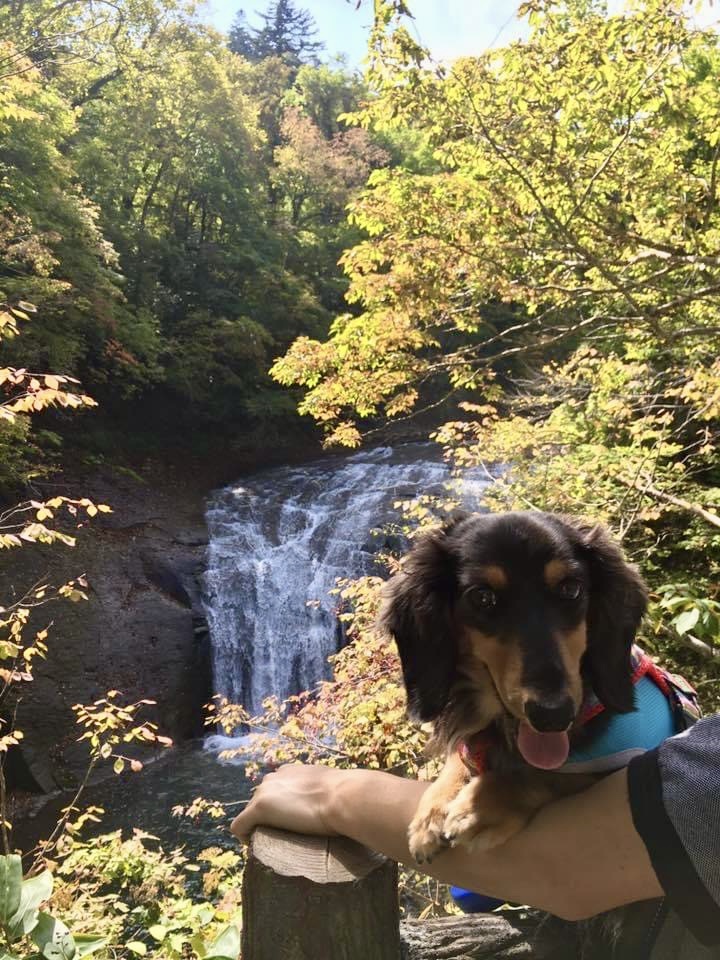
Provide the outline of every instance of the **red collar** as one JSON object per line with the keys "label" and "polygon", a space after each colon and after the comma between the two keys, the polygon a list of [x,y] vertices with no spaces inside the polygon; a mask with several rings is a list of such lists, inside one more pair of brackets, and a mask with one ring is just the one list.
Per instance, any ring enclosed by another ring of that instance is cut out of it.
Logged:
{"label": "red collar", "polygon": [[[458,752],[465,766],[475,775],[479,775],[487,770],[488,762],[487,756],[490,748],[499,743],[499,735],[494,729],[489,727],[473,735],[466,741],[459,741]],[[635,646],[632,651],[632,681],[635,685],[643,676],[648,675],[667,697],[671,695],[670,674],[657,666],[639,647]],[[581,726],[585,725],[605,710],[604,704],[591,692],[584,698],[575,724]]]}
{"label": "red collar", "polygon": [[463,740],[458,743],[458,752],[463,763],[473,775],[479,775],[487,770],[487,755],[490,748],[498,742],[498,736],[496,732],[488,728],[471,736],[468,741]]}

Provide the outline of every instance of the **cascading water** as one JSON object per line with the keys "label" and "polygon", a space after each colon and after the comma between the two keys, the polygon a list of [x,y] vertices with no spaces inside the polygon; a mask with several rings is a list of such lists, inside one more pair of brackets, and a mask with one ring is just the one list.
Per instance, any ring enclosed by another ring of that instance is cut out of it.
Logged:
{"label": "cascading water", "polygon": [[[206,605],[211,637],[215,691],[253,711],[259,711],[263,698],[271,694],[283,697],[311,687],[328,674],[327,658],[343,641],[335,611],[337,600],[331,593],[337,579],[379,571],[373,556],[387,541],[381,530],[393,518],[393,501],[442,492],[450,473],[432,445],[409,444],[395,449],[381,448],[342,458],[331,458],[306,465],[264,471],[216,493],[209,502],[207,516],[210,538],[206,587]],[[469,481],[464,499],[478,499],[486,483]]]}

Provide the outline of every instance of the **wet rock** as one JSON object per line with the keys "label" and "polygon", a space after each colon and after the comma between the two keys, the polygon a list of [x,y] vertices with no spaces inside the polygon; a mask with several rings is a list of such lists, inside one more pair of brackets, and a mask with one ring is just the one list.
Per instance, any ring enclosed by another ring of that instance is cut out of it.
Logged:
{"label": "wet rock", "polygon": [[112,688],[121,691],[125,700],[152,699],[158,704],[145,710],[144,717],[158,724],[160,732],[179,740],[198,735],[202,729],[202,706],[211,695],[209,639],[199,589],[207,540],[201,492],[176,484],[146,484],[127,477],[116,478],[104,476],[72,484],[59,482],[45,497],[63,493],[110,504],[114,511],[81,526],[75,548],[33,546],[7,552],[0,558],[2,583],[18,596],[41,579],[57,585],[83,574],[87,582],[88,603],[60,601],[34,611],[32,623],[35,630],[50,624],[47,660],[36,661],[34,682],[24,689],[17,707],[17,726],[26,734],[15,766],[43,792],[73,785],[83,773],[87,756],[72,708],[74,704],[94,702]]}

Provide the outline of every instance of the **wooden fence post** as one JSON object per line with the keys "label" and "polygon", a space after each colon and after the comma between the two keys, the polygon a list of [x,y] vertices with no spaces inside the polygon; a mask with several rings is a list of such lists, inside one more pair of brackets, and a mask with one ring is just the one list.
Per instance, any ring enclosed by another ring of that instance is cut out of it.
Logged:
{"label": "wooden fence post", "polygon": [[400,955],[397,865],[349,839],[305,836],[260,826],[253,834],[244,878],[242,898],[243,909],[242,960],[399,960]]}

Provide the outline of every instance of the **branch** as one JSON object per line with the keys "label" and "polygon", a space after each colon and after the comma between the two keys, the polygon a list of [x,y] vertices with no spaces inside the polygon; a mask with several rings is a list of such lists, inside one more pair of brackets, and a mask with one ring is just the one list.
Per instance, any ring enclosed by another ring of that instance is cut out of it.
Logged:
{"label": "branch", "polygon": [[620,482],[637,490],[642,494],[646,495],[662,502],[669,503],[697,516],[709,524],[720,529],[720,516],[698,505],[684,499],[660,490],[647,480],[639,478],[635,480],[619,477]]}
{"label": "branch", "polygon": [[122,70],[118,67],[110,73],[99,78],[92,84],[84,94],[74,99],[71,104],[74,108],[82,106],[93,100],[98,98],[103,88],[108,84],[122,75]]}
{"label": "branch", "polygon": [[705,642],[691,634],[685,634],[682,638],[687,645],[702,656],[709,659],[718,658],[718,651]]}
{"label": "branch", "polygon": [[684,634],[680,634],[674,629],[668,626],[661,624],[659,632],[665,637],[675,642],[679,642],[704,658],[710,660],[717,660],[720,656],[720,651],[708,643],[689,633]]}

